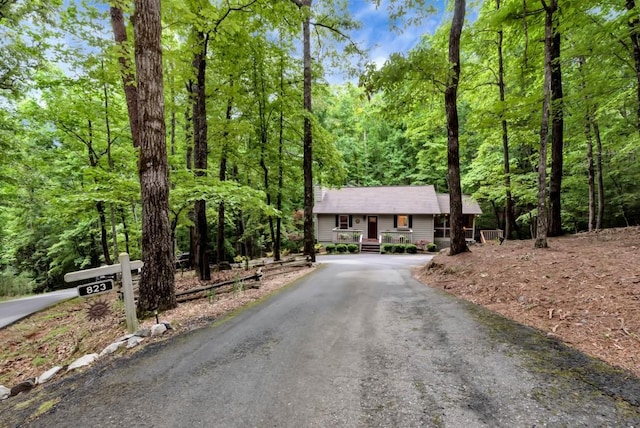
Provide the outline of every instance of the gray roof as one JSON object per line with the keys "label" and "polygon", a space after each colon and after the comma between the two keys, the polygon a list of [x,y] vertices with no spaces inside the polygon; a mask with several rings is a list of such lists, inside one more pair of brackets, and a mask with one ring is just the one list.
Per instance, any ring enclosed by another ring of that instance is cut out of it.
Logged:
{"label": "gray roof", "polygon": [[[462,195],[463,210],[463,214],[482,214],[482,210],[480,208],[478,204],[472,197],[467,195]],[[439,205],[441,210],[441,213],[446,214],[450,213],[450,199],[449,194],[438,194],[437,196]]]}
{"label": "gray roof", "polygon": [[[313,212],[317,214],[439,214],[448,213],[448,194],[436,194],[434,187],[430,185],[423,186],[389,186],[367,187],[346,187],[338,189],[315,188],[315,204]],[[480,214],[481,210],[475,201],[465,195],[463,203],[463,213],[468,214]],[[441,204],[446,202],[445,211]]]}

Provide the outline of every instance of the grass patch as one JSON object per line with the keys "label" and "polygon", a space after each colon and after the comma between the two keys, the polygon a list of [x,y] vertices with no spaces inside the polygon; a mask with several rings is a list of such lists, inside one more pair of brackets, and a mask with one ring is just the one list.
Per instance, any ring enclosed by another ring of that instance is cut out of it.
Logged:
{"label": "grass patch", "polygon": [[48,359],[43,356],[36,356],[32,361],[32,365],[36,367],[41,367],[48,363]]}
{"label": "grass patch", "polygon": [[34,419],[43,414],[47,412],[51,409],[57,404],[59,403],[60,399],[61,398],[55,398],[50,400],[46,401],[39,406],[32,416],[33,420]]}
{"label": "grass patch", "polygon": [[16,410],[22,410],[27,408],[32,405],[36,399],[35,397],[16,404],[15,407]]}
{"label": "grass patch", "polygon": [[52,330],[45,335],[42,340],[45,341],[49,341],[68,332],[70,330],[70,326],[61,326]]}

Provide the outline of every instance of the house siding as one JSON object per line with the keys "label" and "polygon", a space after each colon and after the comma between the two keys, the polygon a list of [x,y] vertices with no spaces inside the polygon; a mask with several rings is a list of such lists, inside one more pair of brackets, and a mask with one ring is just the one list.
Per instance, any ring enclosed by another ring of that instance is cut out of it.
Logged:
{"label": "house siding", "polygon": [[393,220],[393,215],[378,215],[378,236],[386,231],[395,231]]}
{"label": "house siding", "polygon": [[413,215],[412,221],[413,239],[414,243],[421,240],[425,240],[429,242],[434,242],[434,219],[433,215]]}
{"label": "house siding", "polygon": [[319,214],[317,217],[317,234],[316,238],[319,243],[331,243],[333,238],[332,231],[335,226],[335,215],[325,215]]}
{"label": "house siding", "polygon": [[[434,215],[413,215],[412,217],[413,244],[421,240],[425,240],[429,242],[434,242]],[[335,214],[318,214],[316,224],[316,238],[318,243],[331,243],[333,239],[333,230],[335,227]],[[394,227],[394,215],[384,214],[377,214],[378,220],[378,235],[388,231],[397,231],[398,229]],[[367,238],[366,221],[356,224],[354,214],[354,221],[352,230],[362,230],[365,238]]]}

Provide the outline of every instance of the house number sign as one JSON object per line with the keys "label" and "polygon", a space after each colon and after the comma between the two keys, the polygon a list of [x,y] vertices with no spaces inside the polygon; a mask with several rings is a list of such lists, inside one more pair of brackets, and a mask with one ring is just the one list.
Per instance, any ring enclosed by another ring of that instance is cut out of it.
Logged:
{"label": "house number sign", "polygon": [[113,290],[114,285],[112,279],[108,279],[110,280],[105,280],[91,283],[82,285],[77,287],[79,296],[85,297],[99,294],[107,292]]}

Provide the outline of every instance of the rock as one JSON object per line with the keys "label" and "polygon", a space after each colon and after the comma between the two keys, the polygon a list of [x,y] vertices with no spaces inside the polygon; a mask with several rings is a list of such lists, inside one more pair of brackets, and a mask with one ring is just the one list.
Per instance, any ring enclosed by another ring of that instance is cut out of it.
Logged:
{"label": "rock", "polygon": [[56,366],[48,370],[39,376],[36,381],[37,384],[42,384],[48,381],[56,375],[63,368],[60,366]]}
{"label": "rock", "polygon": [[132,336],[134,337],[129,338],[127,342],[126,348],[129,349],[134,347],[141,343],[144,339],[143,337],[136,336]]}
{"label": "rock", "polygon": [[35,379],[28,379],[28,380],[20,383],[11,388],[9,397],[15,396],[22,392],[27,392],[31,390],[35,385],[36,384]]}
{"label": "rock", "polygon": [[134,333],[134,336],[141,337],[148,337],[150,334],[150,330],[148,329],[140,329]]}
{"label": "rock", "polygon": [[163,324],[164,324],[168,331],[169,330],[174,330],[174,329],[170,323],[171,322],[165,321],[160,322]]}
{"label": "rock", "polygon": [[69,371],[85,366],[87,366],[94,362],[99,356],[96,352],[92,354],[88,354],[82,357],[81,357],[73,362],[68,366],[67,371]]}
{"label": "rock", "polygon": [[164,323],[163,325],[161,322],[161,324],[157,324],[152,326],[151,331],[151,336],[153,337],[162,335],[167,329],[167,328]]}
{"label": "rock", "polygon": [[2,385],[0,385],[0,400],[2,400],[6,399],[10,396],[11,390],[8,388]]}
{"label": "rock", "polygon": [[124,344],[124,341],[118,341],[109,345],[102,350],[99,355],[101,357],[115,352],[118,348]]}
{"label": "rock", "polygon": [[127,341],[129,339],[135,335],[133,334],[129,334],[125,335],[120,337],[121,338],[116,339],[116,341],[121,342]]}

